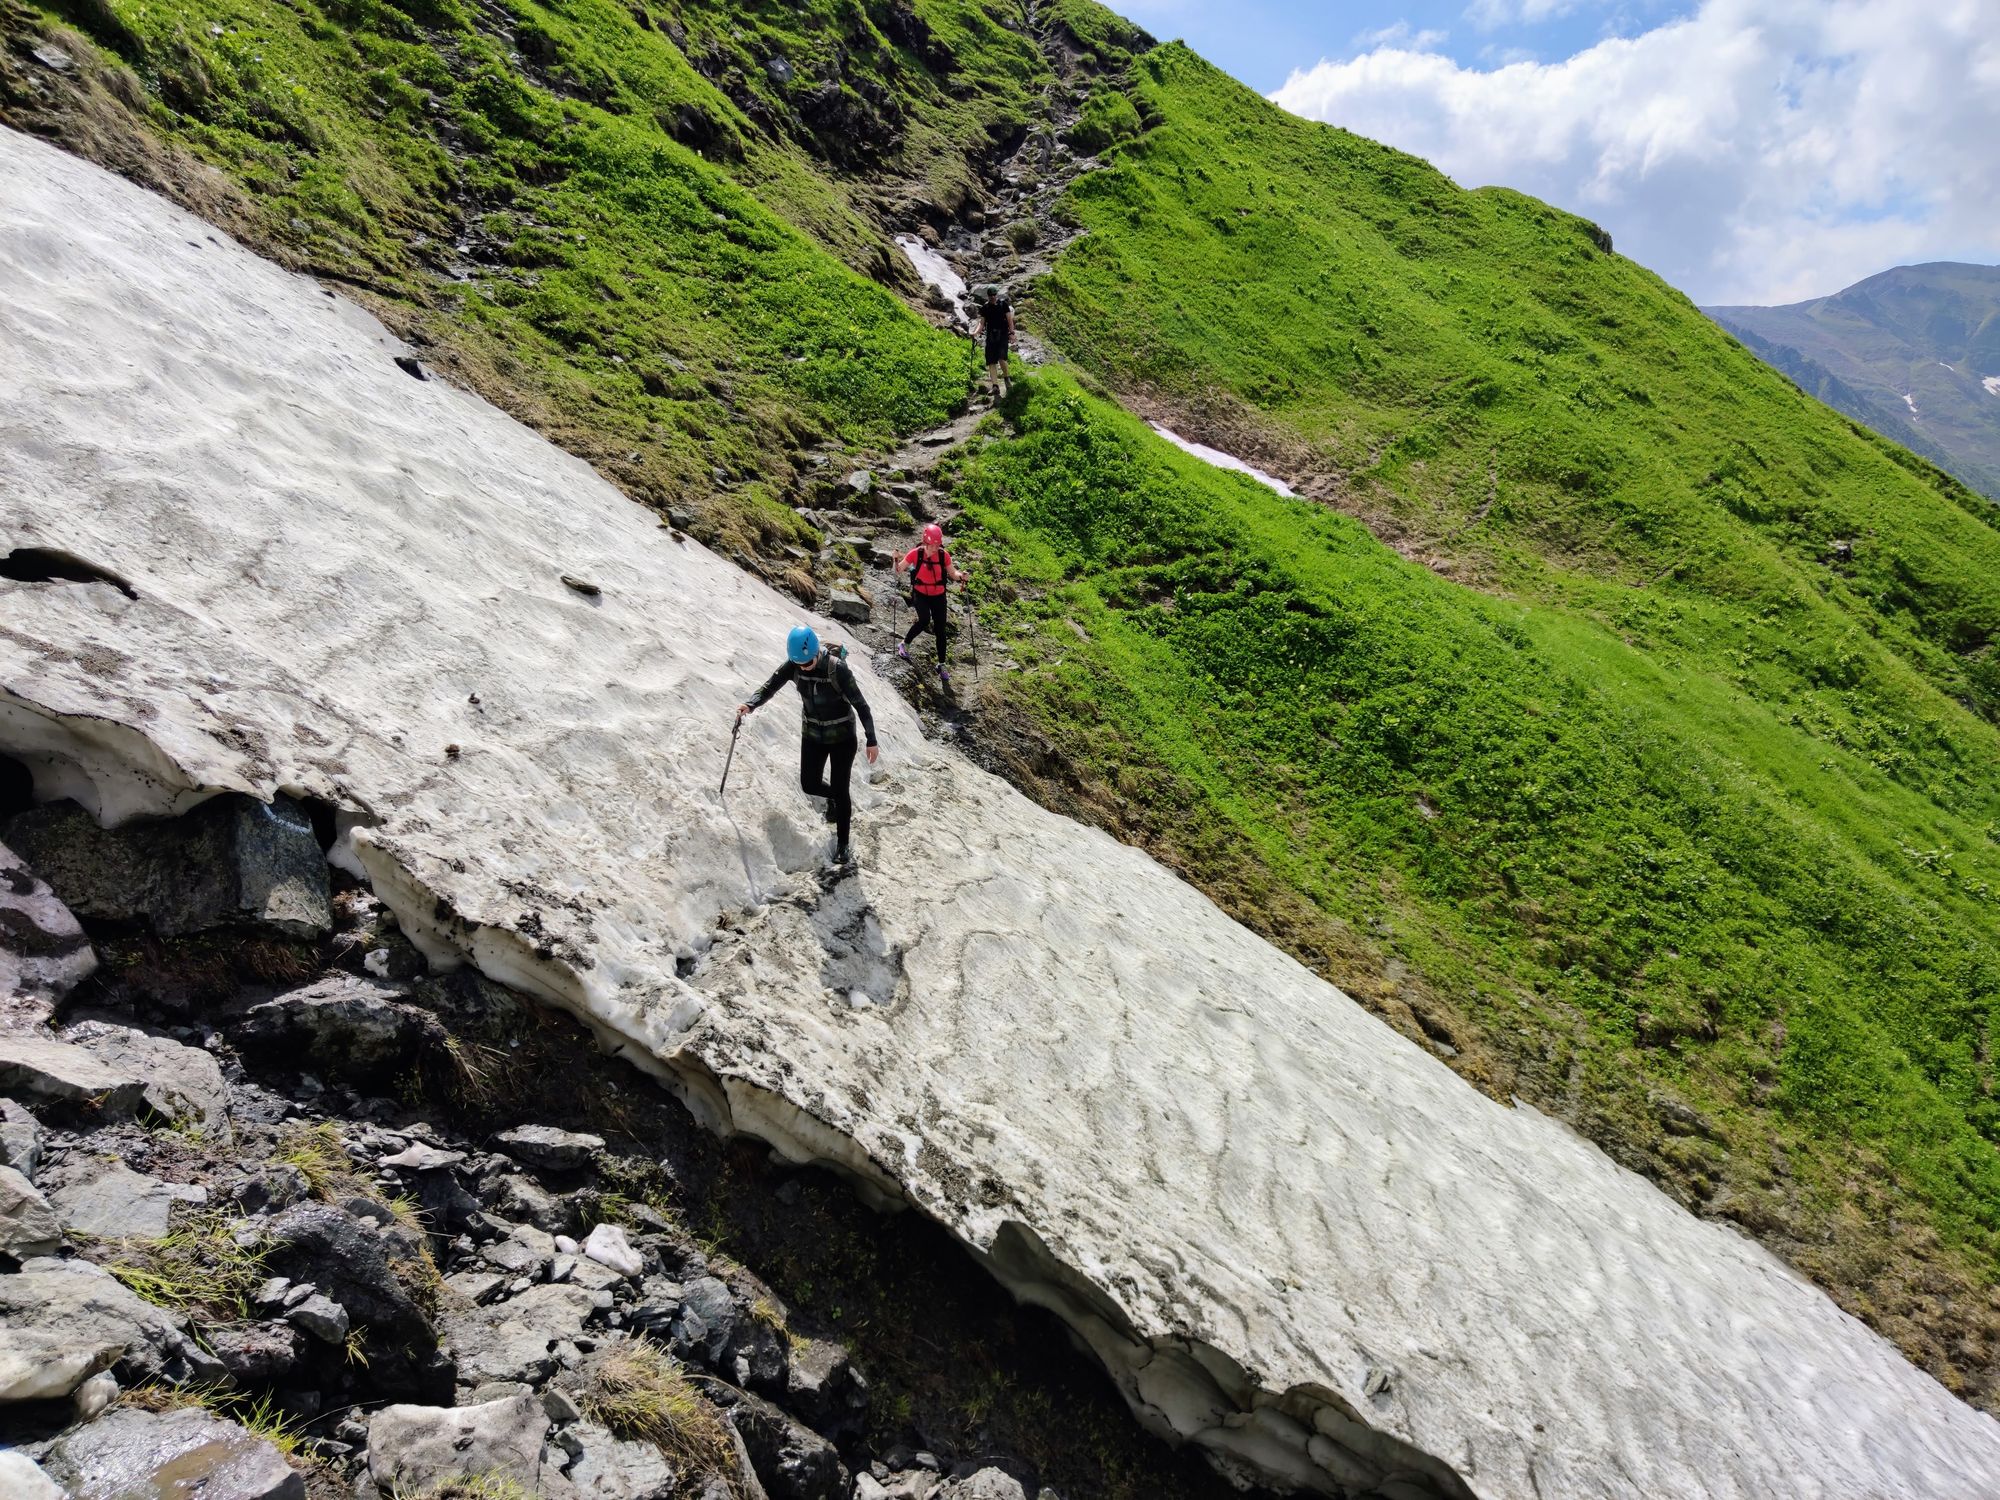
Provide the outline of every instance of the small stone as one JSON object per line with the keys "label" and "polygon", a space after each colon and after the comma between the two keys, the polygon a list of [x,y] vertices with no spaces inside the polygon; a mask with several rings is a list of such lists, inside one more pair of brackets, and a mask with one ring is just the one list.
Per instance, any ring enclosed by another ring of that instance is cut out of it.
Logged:
{"label": "small stone", "polygon": [[394,362],[398,368],[419,381],[428,381],[431,377],[430,372],[416,357],[407,355],[394,356]]}
{"label": "small stone", "polygon": [[583,1414],[575,1401],[568,1393],[555,1386],[551,1386],[543,1391],[541,1399],[544,1412],[552,1422],[559,1424],[571,1424],[581,1420]]}
{"label": "small stone", "polygon": [[107,1369],[92,1376],[77,1387],[71,1399],[77,1422],[89,1422],[108,1409],[118,1396],[119,1386],[116,1377]]}
{"label": "small stone", "polygon": [[391,1405],[376,1412],[369,1423],[368,1473],[383,1494],[416,1494],[451,1480],[474,1476],[504,1482],[529,1494],[541,1492],[543,1446],[549,1423],[540,1401],[530,1392],[456,1408]]}
{"label": "small stone", "polygon": [[303,1282],[288,1287],[281,1299],[283,1306],[288,1309],[297,1306],[315,1294],[317,1289],[313,1282]]}
{"label": "small stone", "polygon": [[857,470],[849,473],[843,481],[844,486],[857,496],[866,496],[872,493],[875,483],[873,474],[866,470]]}
{"label": "small stone", "polygon": [[565,586],[586,597],[598,597],[602,591],[599,585],[575,575],[562,574],[560,580]]}
{"label": "small stone", "polygon": [[636,1278],[644,1272],[644,1258],[630,1244],[623,1229],[615,1225],[601,1223],[593,1228],[581,1247],[585,1256],[627,1277]]}
{"label": "small stone", "polygon": [[279,1276],[270,1278],[261,1283],[252,1296],[251,1300],[254,1305],[261,1307],[277,1306],[282,1304],[291,1287],[291,1283],[288,1278]]}
{"label": "small stone", "polygon": [[344,1345],[349,1332],[349,1318],[345,1309],[326,1296],[315,1294],[287,1310],[286,1319],[323,1342],[334,1345]]}
{"label": "small stone", "polygon": [[554,1237],[554,1243],[558,1252],[568,1255],[576,1255],[579,1251],[579,1244],[572,1236],[557,1233]]}
{"label": "small stone", "polygon": [[836,589],[830,592],[829,612],[834,619],[849,623],[865,623],[871,618],[871,608],[867,600],[855,591]]}
{"label": "small stone", "polygon": [[73,57],[64,49],[51,43],[46,43],[33,47],[31,54],[37,62],[53,71],[65,73],[71,71],[75,66]]}

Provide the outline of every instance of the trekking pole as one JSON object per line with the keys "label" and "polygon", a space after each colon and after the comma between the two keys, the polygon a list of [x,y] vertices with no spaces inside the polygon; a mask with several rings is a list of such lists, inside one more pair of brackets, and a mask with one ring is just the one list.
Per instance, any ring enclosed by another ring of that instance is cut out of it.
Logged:
{"label": "trekking pole", "polygon": [[732,722],[730,741],[725,761],[725,766],[719,789],[719,797],[726,796],[727,783],[733,761],[734,750],[743,720],[740,715]]}
{"label": "trekking pole", "polygon": [[968,624],[968,634],[967,653],[972,665],[973,681],[976,690],[979,680],[979,663],[976,640],[976,612],[967,597],[961,591],[961,602]]}

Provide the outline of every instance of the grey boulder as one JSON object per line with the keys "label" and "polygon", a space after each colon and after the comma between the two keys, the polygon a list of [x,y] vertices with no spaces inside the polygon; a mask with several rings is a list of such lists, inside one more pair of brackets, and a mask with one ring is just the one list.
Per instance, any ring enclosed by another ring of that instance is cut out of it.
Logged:
{"label": "grey boulder", "polygon": [[962,1478],[955,1479],[943,1492],[950,1500],[1033,1500],[1021,1482],[1003,1469],[989,1466],[978,1469]]}
{"label": "grey boulder", "polygon": [[378,1410],[369,1422],[368,1462],[370,1475],[383,1494],[419,1493],[447,1480],[464,1477],[488,1477],[511,1480],[532,1495],[541,1482],[544,1439],[550,1424],[539,1399],[531,1393],[455,1408],[395,1404]]}
{"label": "grey boulder", "polygon": [[199,1207],[208,1199],[205,1188],[175,1184],[133,1171],[120,1162],[107,1162],[93,1158],[82,1160],[76,1177],[52,1189],[49,1199],[66,1230],[99,1239],[162,1239],[169,1231],[172,1211],[177,1202]]}
{"label": "grey boulder", "polygon": [[844,1500],[849,1488],[849,1476],[833,1446],[768,1401],[746,1392],[731,1410],[728,1417],[740,1437],[757,1478],[772,1500]]}
{"label": "grey boulder", "polygon": [[323,936],[332,927],[328,870],[309,817],[297,803],[280,795],[269,804],[231,793],[211,799],[183,816],[104,829],[79,805],[65,801],[30,809],[7,823],[3,837],[81,917],[111,920],[144,920],[166,937],[249,923],[307,939]]}
{"label": "grey boulder", "polygon": [[828,1340],[808,1339],[791,1347],[786,1375],[786,1406],[816,1431],[836,1443],[849,1436],[859,1436],[865,1424],[869,1397],[865,1381],[852,1368],[846,1348]]}
{"label": "grey boulder", "polygon": [[441,1023],[430,1013],[405,1002],[407,987],[346,974],[337,974],[253,1006],[230,1029],[232,1039],[244,1050],[291,1057],[318,1074],[365,1082],[398,1078],[416,1065],[442,1055],[448,1038]]}
{"label": "grey boulder", "polygon": [[53,1209],[24,1175],[10,1167],[0,1167],[0,1254],[22,1260],[47,1254],[60,1247],[62,1237],[61,1226]]}
{"label": "grey boulder", "polygon": [[622,1227],[607,1223],[595,1225],[580,1247],[583,1256],[628,1278],[638,1278],[644,1271],[644,1258],[629,1242]]}
{"label": "grey boulder", "polygon": [[299,1361],[302,1352],[300,1331],[283,1321],[233,1326],[213,1326],[204,1330],[204,1337],[216,1357],[239,1384],[249,1386],[269,1386],[289,1375]]}
{"label": "grey boulder", "polygon": [[305,1480],[271,1443],[195,1406],[161,1413],[123,1406],[66,1433],[49,1449],[45,1469],[77,1500],[129,1500],[133,1497],[199,1496],[201,1500],[306,1500]]}
{"label": "grey boulder", "polygon": [[96,970],[97,959],[76,917],[19,855],[0,843],[0,997],[23,997],[32,1001],[55,1001]]}
{"label": "grey boulder", "polygon": [[107,1273],[77,1261],[28,1260],[18,1274],[0,1277],[0,1402],[63,1399],[99,1370],[114,1369],[127,1385],[152,1381],[205,1382],[226,1378],[223,1366],[195,1344],[167,1314],[136,1296]]}

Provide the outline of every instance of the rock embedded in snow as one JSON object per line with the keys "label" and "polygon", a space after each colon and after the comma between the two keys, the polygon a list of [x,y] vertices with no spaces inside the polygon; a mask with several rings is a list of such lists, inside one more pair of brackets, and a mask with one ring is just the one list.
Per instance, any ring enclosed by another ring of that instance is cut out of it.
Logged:
{"label": "rock embedded in snow", "polygon": [[[450,385],[402,377],[378,324],[236,248],[187,248],[190,219],[134,187],[18,135],[0,134],[0,481],[17,534],[126,577],[134,594],[0,581],[0,748],[108,821],[176,813],[211,793],[315,798],[339,810],[333,857],[363,871],[419,947],[575,1011],[624,1055],[657,1070],[715,1127],[761,1135],[792,1160],[824,1160],[941,1222],[1021,1298],[1055,1310],[1094,1349],[1144,1422],[1273,1483],[1490,1497],[1831,1494],[1964,1500],[2000,1493],[2000,1425],[1963,1405],[1786,1267],[1724,1226],[1701,1222],[1550,1120],[1492,1102],[1137,852],[1048,814],[923,736],[913,712],[858,661],[892,775],[857,786],[858,872],[825,892],[815,876],[825,832],[795,788],[797,711],[783,701],[744,727],[725,804],[716,793],[733,708],[777,663],[798,607],[693,543],[679,544],[592,472]],[[520,1361],[543,1367],[595,1308],[588,1292],[541,1285]],[[559,583],[565,570],[604,586],[586,605]],[[493,1342],[483,1325],[454,1344],[475,1359]],[[860,984],[879,1003],[854,1011],[833,992]]]}
{"label": "rock embedded in snow", "polygon": [[[216,797],[180,817],[106,830],[75,802],[57,802],[21,813],[6,825],[4,838],[80,916],[116,921],[145,920],[162,936],[177,936],[241,924],[260,924],[288,936],[318,938],[331,928],[329,877],[310,819],[293,799],[274,794],[269,802],[240,796]],[[40,789],[50,773],[29,756]]]}

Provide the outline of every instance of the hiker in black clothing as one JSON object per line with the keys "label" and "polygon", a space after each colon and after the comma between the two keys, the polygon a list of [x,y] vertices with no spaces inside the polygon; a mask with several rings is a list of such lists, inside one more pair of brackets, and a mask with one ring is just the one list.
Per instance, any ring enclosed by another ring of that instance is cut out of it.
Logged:
{"label": "hiker in black clothing", "polygon": [[[866,737],[867,762],[877,762],[879,751],[871,712],[846,661],[822,646],[814,630],[802,624],[791,629],[787,642],[787,660],[738,711],[739,721],[762,705],[788,681],[796,684],[802,700],[801,788],[807,795],[827,798],[827,819],[836,825],[837,838],[834,861],[843,864],[849,861],[852,806],[849,790],[850,773],[857,749],[853,718],[858,714]],[[830,780],[822,777],[830,766]]]}
{"label": "hiker in black clothing", "polygon": [[983,299],[975,306],[983,328],[985,359],[989,388],[996,401],[1006,396],[1008,383],[1007,370],[1009,350],[1014,345],[1016,332],[1011,304],[997,286],[989,285],[983,289]]}
{"label": "hiker in black clothing", "polygon": [[950,580],[965,581],[969,575],[955,565],[949,552],[944,549],[942,528],[936,522],[924,526],[921,546],[907,553],[902,562],[902,570],[911,580],[914,623],[897,648],[898,658],[909,660],[908,645],[927,629],[934,629],[937,642],[938,668],[941,679],[949,687],[946,634],[947,584]]}

